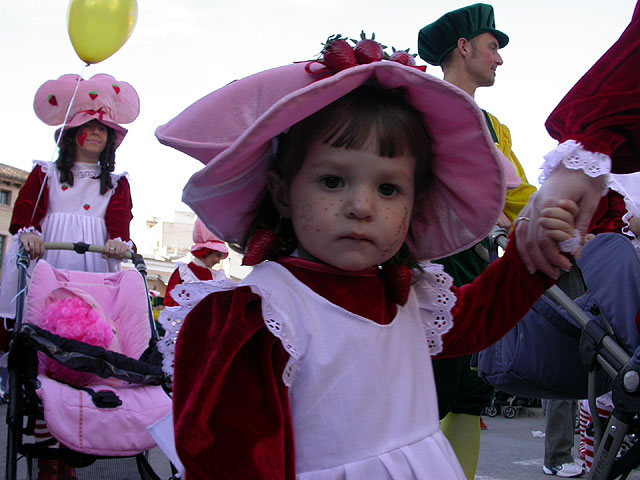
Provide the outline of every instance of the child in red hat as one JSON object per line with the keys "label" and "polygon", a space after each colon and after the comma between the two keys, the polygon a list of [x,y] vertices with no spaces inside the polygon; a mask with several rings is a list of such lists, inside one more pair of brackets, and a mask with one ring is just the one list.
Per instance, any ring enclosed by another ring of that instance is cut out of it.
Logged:
{"label": "child in red hat", "polygon": [[195,259],[188,264],[179,263],[169,279],[164,300],[164,306],[177,306],[178,302],[172,297],[171,293],[175,287],[181,284],[225,278],[224,270],[212,270],[213,267],[228,256],[228,249],[225,244],[206,228],[198,218],[194,224],[193,237],[194,244],[191,249],[191,253]]}

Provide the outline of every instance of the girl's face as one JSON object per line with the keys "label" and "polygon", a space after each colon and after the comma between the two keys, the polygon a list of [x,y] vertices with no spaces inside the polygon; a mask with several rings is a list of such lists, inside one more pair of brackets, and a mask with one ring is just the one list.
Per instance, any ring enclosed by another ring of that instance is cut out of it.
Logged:
{"label": "girl's face", "polygon": [[373,148],[366,147],[361,150],[336,148],[318,141],[313,144],[305,161],[289,187],[274,172],[270,178],[270,186],[275,203],[281,216],[291,219],[298,240],[300,256],[305,259],[329,264],[344,270],[356,271],[381,264],[396,254],[405,240],[408,232],[414,203],[414,178],[416,161],[411,155],[389,158],[379,156]]}
{"label": "girl's face", "polygon": [[220,252],[216,251],[212,251],[211,253],[202,258],[203,263],[209,268],[211,268],[221,261],[222,259],[223,254]]}
{"label": "girl's face", "polygon": [[76,136],[76,144],[77,152],[81,154],[83,161],[88,161],[95,157],[95,161],[98,161],[100,155],[106,146],[108,137],[107,127],[98,121],[93,120],[79,127]]}

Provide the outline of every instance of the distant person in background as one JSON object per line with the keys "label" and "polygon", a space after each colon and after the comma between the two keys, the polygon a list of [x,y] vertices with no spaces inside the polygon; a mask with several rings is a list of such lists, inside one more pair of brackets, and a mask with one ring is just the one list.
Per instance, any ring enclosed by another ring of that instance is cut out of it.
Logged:
{"label": "distant person in background", "polygon": [[205,281],[214,279],[227,278],[223,270],[213,270],[213,267],[228,256],[228,250],[224,242],[218,239],[213,233],[209,231],[199,219],[197,219],[194,226],[193,235],[194,244],[191,249],[191,253],[194,258],[189,264],[179,263],[177,267],[172,274],[169,280],[164,300],[164,306],[177,306],[178,304],[170,294],[176,286],[183,283],[190,283],[200,281]]}

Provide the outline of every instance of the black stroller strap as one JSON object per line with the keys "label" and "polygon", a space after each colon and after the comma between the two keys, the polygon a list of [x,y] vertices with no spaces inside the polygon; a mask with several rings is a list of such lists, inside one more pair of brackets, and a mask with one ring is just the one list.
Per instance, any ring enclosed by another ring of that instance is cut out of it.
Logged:
{"label": "black stroller strap", "polygon": [[165,375],[160,366],[137,360],[115,352],[74,340],[61,337],[32,324],[24,323],[17,334],[24,343],[66,366],[77,371],[90,372],[102,378],[117,378],[134,384],[151,385],[163,385],[166,381]]}
{"label": "black stroller strap", "polygon": [[89,394],[95,406],[99,408],[115,408],[123,404],[122,402],[115,392],[108,390],[101,390],[97,392],[90,388],[77,386],[69,383],[58,380],[57,381],[77,390],[83,391]]}

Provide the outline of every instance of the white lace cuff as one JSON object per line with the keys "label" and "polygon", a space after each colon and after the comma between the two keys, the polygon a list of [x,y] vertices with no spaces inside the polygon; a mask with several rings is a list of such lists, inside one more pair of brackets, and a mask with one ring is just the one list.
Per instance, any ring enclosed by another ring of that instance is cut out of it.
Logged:
{"label": "white lace cuff", "polygon": [[125,243],[128,247],[130,252],[134,253],[133,247],[135,246],[131,240],[127,241],[124,241],[120,238],[122,237],[118,237],[111,240],[122,242],[120,243]]}
{"label": "white lace cuff", "polygon": [[28,226],[30,227],[24,227],[19,229],[17,233],[14,235],[14,239],[16,240],[20,238],[20,236],[24,233],[34,233],[40,237],[42,238],[43,236],[41,232],[34,227],[32,226]]}
{"label": "white lace cuff", "polygon": [[591,177],[596,177],[611,173],[611,160],[609,156],[601,153],[591,152],[584,149],[581,143],[572,140],[568,140],[558,145],[555,149],[544,156],[545,161],[541,167],[542,172],[538,179],[540,184],[544,183],[561,163],[568,169],[578,170],[583,170],[585,174]]}
{"label": "white lace cuff", "polygon": [[582,243],[582,237],[578,229],[576,229],[572,238],[564,241],[558,242],[559,247],[561,252],[573,254],[578,250]]}
{"label": "white lace cuff", "polygon": [[452,277],[444,271],[444,267],[439,264],[426,263],[421,265],[425,270],[415,287],[422,320],[431,356],[441,353],[443,349],[442,337],[453,327],[453,317],[451,311],[457,299],[451,289],[453,282]]}

